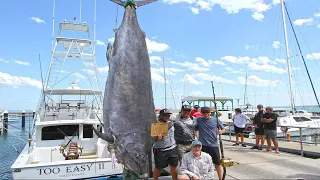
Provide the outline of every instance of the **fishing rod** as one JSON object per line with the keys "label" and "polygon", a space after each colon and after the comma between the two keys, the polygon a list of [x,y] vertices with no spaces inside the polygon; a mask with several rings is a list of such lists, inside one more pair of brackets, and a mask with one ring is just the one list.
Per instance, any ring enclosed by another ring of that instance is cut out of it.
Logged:
{"label": "fishing rod", "polygon": [[[219,124],[219,116],[216,103],[215,91],[214,88],[213,81],[211,81],[213,96],[214,105],[216,117],[217,119],[217,126],[218,130],[222,129]],[[222,157],[221,162],[222,162],[225,157],[224,156],[223,144],[222,141],[221,135],[219,132],[219,140],[221,155],[221,159]],[[221,166],[223,167],[223,175],[222,180],[224,180],[226,175],[226,168],[225,166]]]}
{"label": "fishing rod", "polygon": [[[226,176],[226,167],[229,167],[234,165],[235,164],[240,164],[229,158],[225,158],[224,153],[223,145],[222,141],[221,134],[219,134],[219,140],[221,155],[221,165],[223,168],[223,175],[222,180],[224,180]],[[219,115],[216,103],[216,98],[213,83],[213,81],[211,81],[213,96],[214,105],[216,117],[217,119],[217,126],[218,130],[222,129],[219,124]]]}

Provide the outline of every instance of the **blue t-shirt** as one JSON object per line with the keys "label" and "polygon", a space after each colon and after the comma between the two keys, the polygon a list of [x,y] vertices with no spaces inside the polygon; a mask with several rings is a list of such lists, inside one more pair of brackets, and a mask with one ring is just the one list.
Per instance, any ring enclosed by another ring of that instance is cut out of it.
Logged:
{"label": "blue t-shirt", "polygon": [[217,118],[213,117],[210,118],[212,119],[205,119],[204,117],[200,117],[196,119],[196,124],[195,129],[199,131],[199,140],[202,144],[203,146],[218,147],[217,130],[217,122],[219,125],[220,129],[225,128],[220,120],[217,121]]}

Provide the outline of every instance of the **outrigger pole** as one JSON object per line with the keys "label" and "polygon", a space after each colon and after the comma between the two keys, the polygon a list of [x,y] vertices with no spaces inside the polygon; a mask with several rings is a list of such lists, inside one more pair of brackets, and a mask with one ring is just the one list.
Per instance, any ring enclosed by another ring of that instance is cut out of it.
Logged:
{"label": "outrigger pole", "polygon": [[[217,126],[218,130],[222,129],[223,128],[219,126],[219,118],[218,118],[219,116],[216,103],[215,91],[214,90],[213,81],[211,81],[213,96],[214,105],[216,117],[217,119]],[[223,144],[222,141],[221,134],[219,134],[219,140],[221,155],[221,159],[222,157],[221,161],[223,161],[225,157],[224,156]],[[224,180],[226,175],[226,168],[227,167],[223,166],[223,175],[222,180]]]}

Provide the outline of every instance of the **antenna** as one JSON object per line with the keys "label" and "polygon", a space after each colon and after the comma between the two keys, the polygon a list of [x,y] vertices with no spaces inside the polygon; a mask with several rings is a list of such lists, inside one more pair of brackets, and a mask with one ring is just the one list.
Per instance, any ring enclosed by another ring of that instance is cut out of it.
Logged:
{"label": "antenna", "polygon": [[163,65],[164,73],[163,71],[164,75],[164,79],[165,93],[165,108],[167,108],[167,102],[166,87],[166,79],[165,64],[164,54],[162,51],[162,53],[163,59],[162,57],[163,61]]}
{"label": "antenna", "polygon": [[44,102],[45,102],[44,86],[44,83],[42,71],[42,67],[40,58],[40,54],[38,55],[39,59],[38,57],[40,68],[41,74],[42,88],[42,94]]}
{"label": "antenna", "polygon": [[93,52],[95,58],[96,41],[96,0],[94,2],[94,41]]}
{"label": "antenna", "polygon": [[53,14],[52,29],[52,52],[53,54],[54,42],[54,26],[55,18],[54,20],[55,12],[55,3],[56,5],[55,0],[53,0]]}

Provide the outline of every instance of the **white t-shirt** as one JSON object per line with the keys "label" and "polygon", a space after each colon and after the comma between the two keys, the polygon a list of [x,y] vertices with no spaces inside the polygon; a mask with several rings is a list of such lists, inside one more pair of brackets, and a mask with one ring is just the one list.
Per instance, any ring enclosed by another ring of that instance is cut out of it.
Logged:
{"label": "white t-shirt", "polygon": [[245,128],[246,120],[247,120],[251,119],[247,116],[243,114],[234,114],[233,117],[234,121],[234,125],[238,127],[239,128]]}

